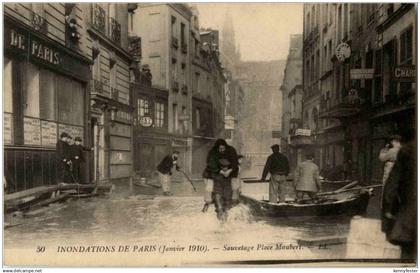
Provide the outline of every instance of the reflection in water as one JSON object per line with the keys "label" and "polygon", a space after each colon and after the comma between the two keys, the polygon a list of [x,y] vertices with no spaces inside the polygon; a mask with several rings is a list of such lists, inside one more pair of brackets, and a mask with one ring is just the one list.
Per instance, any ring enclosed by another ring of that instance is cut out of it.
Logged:
{"label": "reflection in water", "polygon": [[247,206],[241,204],[231,209],[226,223],[220,223],[217,219],[212,206],[205,214],[201,212],[203,201],[202,197],[197,195],[164,197],[160,196],[153,197],[140,194],[135,195],[113,194],[115,195],[86,199],[73,199],[61,204],[50,205],[51,209],[39,215],[32,217],[6,215],[5,223],[17,222],[20,224],[5,230],[5,248],[27,247],[30,242],[34,244],[41,241],[45,244],[57,245],[64,242],[68,245],[87,244],[103,244],[108,245],[114,243],[123,244],[160,244],[169,242],[179,244],[187,243],[204,244],[219,247],[226,245],[286,242],[295,242],[299,238],[313,236],[347,235],[349,227],[349,219],[345,217],[317,218],[285,218],[271,219],[254,217]]}

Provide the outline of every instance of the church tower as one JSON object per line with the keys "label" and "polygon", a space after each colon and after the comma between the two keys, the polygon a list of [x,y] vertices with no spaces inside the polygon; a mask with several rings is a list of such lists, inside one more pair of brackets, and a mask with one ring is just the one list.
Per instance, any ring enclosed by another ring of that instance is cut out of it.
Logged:
{"label": "church tower", "polygon": [[232,16],[230,8],[226,10],[225,18],[221,34],[221,58],[223,66],[233,73],[235,75],[235,68],[238,64],[240,60],[239,59],[239,52],[236,47],[235,34],[233,23]]}

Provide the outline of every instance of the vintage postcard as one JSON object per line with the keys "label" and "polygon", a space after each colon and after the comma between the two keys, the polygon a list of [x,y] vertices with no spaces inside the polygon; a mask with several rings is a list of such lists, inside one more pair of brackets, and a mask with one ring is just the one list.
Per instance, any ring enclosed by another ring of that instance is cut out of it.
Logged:
{"label": "vintage postcard", "polygon": [[387,266],[416,266],[417,260],[417,122],[417,5],[413,3],[119,3],[17,3],[3,3],[3,255],[4,267],[188,267]]}

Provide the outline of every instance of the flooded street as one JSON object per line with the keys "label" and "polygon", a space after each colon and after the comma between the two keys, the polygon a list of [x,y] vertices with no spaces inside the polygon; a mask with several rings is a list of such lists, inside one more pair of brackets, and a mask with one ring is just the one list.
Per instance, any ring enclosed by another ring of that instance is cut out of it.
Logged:
{"label": "flooded street", "polygon": [[[207,247],[203,252],[213,252],[211,257],[217,260],[221,259],[233,260],[243,258],[249,251],[229,253],[229,247],[251,246],[260,247],[279,244],[288,245],[296,245],[296,239],[310,237],[344,235],[348,232],[350,219],[346,217],[320,218],[283,218],[275,219],[255,218],[246,206],[241,204],[231,210],[227,222],[222,225],[217,219],[212,206],[207,213],[202,213],[203,199],[201,195],[202,183],[196,183],[199,193],[193,193],[188,183],[174,183],[174,196],[167,197],[147,195],[143,193],[140,187],[134,186],[130,187],[120,186],[110,195],[85,199],[71,199],[64,203],[51,205],[47,211],[30,217],[22,215],[7,215],[4,222],[17,225],[5,229],[5,249],[35,248],[41,245],[52,251],[59,252],[59,246],[86,246],[86,241],[91,246],[98,245],[105,246],[128,245],[133,248],[144,246],[163,246],[189,248],[193,245]],[[343,258],[343,251],[334,251],[310,249],[303,249],[299,251],[273,252],[273,259],[317,258],[319,254],[324,258]],[[251,190],[265,192],[266,183],[261,185],[245,185],[244,191]],[[254,252],[249,258],[258,259]],[[263,253],[265,260],[268,253]]]}

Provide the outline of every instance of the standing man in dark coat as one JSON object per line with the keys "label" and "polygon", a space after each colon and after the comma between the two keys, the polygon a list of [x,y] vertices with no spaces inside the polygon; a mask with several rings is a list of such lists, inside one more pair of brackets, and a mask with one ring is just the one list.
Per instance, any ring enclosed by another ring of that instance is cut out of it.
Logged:
{"label": "standing man in dark coat", "polygon": [[280,148],[278,144],[274,144],[276,145],[271,146],[273,153],[268,157],[263,171],[261,180],[264,181],[266,180],[266,176],[270,173],[269,196],[269,202],[274,203],[281,202],[285,202],[285,190],[286,179],[289,173],[289,165],[287,157],[280,153]]}
{"label": "standing man in dark coat", "polygon": [[179,151],[175,151],[171,154],[173,155],[168,155],[164,157],[160,163],[157,168],[160,182],[162,186],[164,196],[165,195],[172,195],[171,190],[171,181],[172,169],[175,165],[177,171],[180,169],[177,163],[177,160],[179,155]]}
{"label": "standing man in dark coat", "polygon": [[382,205],[382,229],[386,234],[387,239],[390,243],[401,246],[401,258],[406,259],[415,260],[417,256],[417,177],[416,173],[417,163],[417,153],[416,143],[412,136],[408,136],[409,141],[403,145],[398,154],[394,165],[384,186]]}
{"label": "standing man in dark coat", "polygon": [[71,179],[69,171],[69,167],[71,163],[69,147],[68,142],[70,137],[67,133],[63,132],[62,134],[61,132],[60,138],[57,142],[56,145],[56,149],[57,171],[57,176],[59,180],[59,183],[68,183],[72,180]]}
{"label": "standing man in dark coat", "polygon": [[92,150],[81,145],[82,141],[81,137],[76,137],[75,140],[74,144],[70,146],[71,154],[72,166],[73,176],[75,180],[76,184],[81,182],[81,169],[83,165],[85,162],[84,151],[90,151]]}

